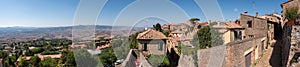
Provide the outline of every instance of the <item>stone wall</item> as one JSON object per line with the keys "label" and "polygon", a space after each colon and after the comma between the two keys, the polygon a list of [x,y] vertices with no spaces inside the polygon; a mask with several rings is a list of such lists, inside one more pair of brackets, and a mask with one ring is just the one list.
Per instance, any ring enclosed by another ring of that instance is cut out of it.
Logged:
{"label": "stone wall", "polygon": [[181,54],[180,57],[178,64],[178,67],[196,67],[194,63],[194,61],[192,57],[192,55],[185,55]]}
{"label": "stone wall", "polygon": [[135,67],[136,65],[135,66],[135,61],[137,61],[137,55],[134,51],[134,50],[131,49],[128,54],[125,60],[124,61],[123,60],[122,67]]}
{"label": "stone wall", "polygon": [[[255,60],[258,59],[259,55],[263,54],[262,53],[262,48],[261,50],[262,46],[261,47],[262,43],[262,40],[266,40],[266,37],[253,37],[255,38],[247,39],[240,41],[231,42],[227,44],[226,43],[225,63],[225,67],[245,67],[246,63],[245,56],[249,53],[251,53],[251,64],[255,63]],[[266,47],[266,42],[264,42],[264,43]]]}
{"label": "stone wall", "polygon": [[225,47],[227,46],[223,45],[219,45],[221,46],[216,46],[211,48],[198,50],[197,52],[198,62],[198,67],[221,67],[225,65],[224,63],[226,62],[224,60],[225,56]]}
{"label": "stone wall", "polygon": [[300,46],[298,46],[300,42],[300,26],[293,26],[291,36],[292,36],[291,39],[291,44],[296,47],[300,48]]}
{"label": "stone wall", "polygon": [[[151,54],[159,54],[160,55],[165,54],[167,49],[165,48],[167,48],[166,43],[166,41],[164,40],[139,40],[138,42],[139,50],[143,51],[142,50],[142,45],[143,43],[147,43],[147,50],[150,51]],[[161,49],[162,47],[162,50],[159,50],[158,48],[158,44],[161,43],[162,45]]]}

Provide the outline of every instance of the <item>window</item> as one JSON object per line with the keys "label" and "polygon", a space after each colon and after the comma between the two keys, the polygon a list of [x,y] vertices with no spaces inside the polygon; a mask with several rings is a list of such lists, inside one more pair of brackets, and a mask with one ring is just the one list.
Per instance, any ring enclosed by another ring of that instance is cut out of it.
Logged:
{"label": "window", "polygon": [[253,35],[249,35],[250,38],[253,38],[255,36]]}
{"label": "window", "polygon": [[147,45],[148,44],[144,43],[142,45],[142,50],[145,51],[147,50]]}
{"label": "window", "polygon": [[238,31],[234,31],[234,40],[238,40],[239,39],[238,36]]}
{"label": "window", "polygon": [[271,24],[269,23],[267,23],[268,30],[269,29],[271,28]]}
{"label": "window", "polygon": [[250,29],[252,26],[252,21],[248,21],[247,24]]}
{"label": "window", "polygon": [[265,43],[264,40],[261,42],[261,50],[263,53]]}
{"label": "window", "polygon": [[162,50],[162,43],[159,43],[158,46],[158,50]]}

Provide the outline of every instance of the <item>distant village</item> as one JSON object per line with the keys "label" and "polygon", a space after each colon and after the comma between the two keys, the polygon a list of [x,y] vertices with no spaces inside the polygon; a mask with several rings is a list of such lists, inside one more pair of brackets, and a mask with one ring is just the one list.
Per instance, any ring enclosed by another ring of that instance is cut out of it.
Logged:
{"label": "distant village", "polygon": [[[275,13],[273,14],[261,14],[257,11],[253,16],[248,14],[248,11],[241,13],[239,18],[235,21],[221,22],[200,22],[201,19],[197,18],[192,18],[183,23],[173,24],[155,24],[150,28],[145,28],[141,31],[137,32],[133,32],[128,36],[123,37],[121,36],[114,36],[107,34],[96,34],[95,39],[88,41],[72,43],[72,39],[68,38],[47,39],[43,38],[21,42],[1,43],[0,62],[1,60],[0,67],[66,67],[87,66],[85,65],[95,66],[99,64],[103,67],[299,67],[300,45],[300,0],[290,0],[281,4],[282,14]],[[90,61],[90,63],[83,64],[87,61]],[[94,64],[92,61],[98,62]]]}

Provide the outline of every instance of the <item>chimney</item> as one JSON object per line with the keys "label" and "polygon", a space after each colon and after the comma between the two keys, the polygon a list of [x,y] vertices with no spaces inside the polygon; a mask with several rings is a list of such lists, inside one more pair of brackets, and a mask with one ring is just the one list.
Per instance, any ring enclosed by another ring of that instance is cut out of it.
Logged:
{"label": "chimney", "polygon": [[244,14],[247,15],[248,15],[248,11],[245,11]]}
{"label": "chimney", "polygon": [[258,17],[258,12],[256,12],[256,17]]}

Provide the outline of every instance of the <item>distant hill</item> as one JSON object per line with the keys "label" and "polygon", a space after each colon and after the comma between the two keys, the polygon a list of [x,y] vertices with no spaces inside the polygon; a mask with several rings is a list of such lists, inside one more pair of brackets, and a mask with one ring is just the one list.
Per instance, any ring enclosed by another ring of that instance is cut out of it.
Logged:
{"label": "distant hill", "polygon": [[[55,27],[3,27],[1,28],[0,26],[0,41],[13,39],[16,40],[20,41],[29,39],[35,39],[43,37],[44,38],[48,38],[65,37],[71,37],[72,35],[72,29],[86,29],[86,27],[93,27],[93,25],[76,25],[78,26],[73,26]],[[110,26],[100,25],[96,25],[95,28],[96,33],[103,35],[106,34],[111,34],[111,30],[113,29],[115,30],[113,31],[118,33],[119,31],[122,32],[125,30],[123,29],[130,29],[132,31],[140,31],[144,29],[145,28],[137,27],[119,26]],[[87,28],[90,29],[92,28]]]}

